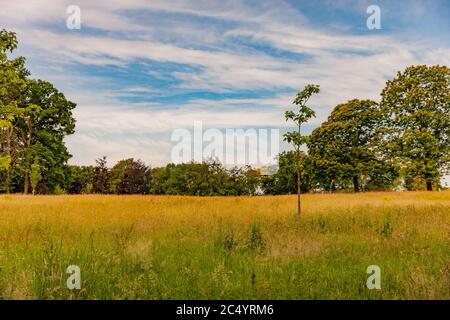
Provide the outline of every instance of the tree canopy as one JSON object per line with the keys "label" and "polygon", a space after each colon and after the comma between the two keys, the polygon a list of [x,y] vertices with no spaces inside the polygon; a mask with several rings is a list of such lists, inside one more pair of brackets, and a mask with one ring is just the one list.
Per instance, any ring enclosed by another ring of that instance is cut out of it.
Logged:
{"label": "tree canopy", "polygon": [[42,178],[36,188],[45,191],[51,190],[64,184],[64,172],[70,155],[67,150],[63,140],[66,135],[74,133],[75,123],[72,112],[76,105],[70,101],[50,83],[46,81],[30,79],[28,71],[25,66],[25,58],[19,57],[12,59],[7,55],[17,48],[17,41],[15,33],[2,30],[0,34],[0,152],[1,174],[5,176],[4,183],[1,187],[8,193],[12,190],[11,181],[13,175],[17,176],[19,181],[14,181],[14,192],[23,191],[28,194],[30,181],[30,173],[39,166]]}
{"label": "tree canopy", "polygon": [[403,72],[399,72],[395,78],[387,82],[385,87],[381,94],[382,98],[381,104],[385,110],[388,123],[386,134],[386,139],[392,156],[399,159],[406,176],[414,175],[424,180],[428,190],[432,190],[433,184],[437,184],[443,173],[449,168],[450,158],[450,69],[445,66],[433,66],[419,65],[406,68]]}

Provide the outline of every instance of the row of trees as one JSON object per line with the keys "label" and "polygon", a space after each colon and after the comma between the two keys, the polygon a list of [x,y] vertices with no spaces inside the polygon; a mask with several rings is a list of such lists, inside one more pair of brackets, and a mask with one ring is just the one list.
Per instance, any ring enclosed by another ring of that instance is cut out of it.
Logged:
{"label": "row of trees", "polygon": [[431,190],[439,185],[440,177],[449,171],[450,157],[450,71],[447,66],[411,66],[386,83],[379,102],[354,99],[335,107],[328,119],[309,136],[302,135],[301,126],[315,116],[314,110],[308,106],[309,99],[321,90],[318,85],[309,85],[297,94],[293,102],[297,109],[285,112],[286,120],[296,123],[296,129],[283,137],[294,146],[294,151],[282,153],[278,156],[279,170],[274,176],[261,177],[259,171],[250,167],[226,169],[220,163],[209,161],[202,163],[170,164],[162,168],[149,168],[142,161],[130,159],[120,161],[110,169],[106,165],[106,158],[99,159],[95,166],[68,166],[67,162],[70,156],[64,144],[64,136],[74,133],[75,121],[72,115],[75,104],[70,101],[49,82],[31,79],[23,57],[12,58],[11,53],[18,47],[15,33],[2,30],[0,34],[0,192],[24,192],[52,193],[175,194],[200,195],[239,195],[260,193],[273,194],[298,193],[298,207],[300,212],[300,193],[315,190],[333,191],[344,190],[389,190],[399,187]]}
{"label": "row of trees", "polygon": [[[85,166],[65,165],[62,184],[58,184],[53,190],[49,188],[48,181],[39,175],[35,178],[36,192],[40,194],[52,193],[61,194],[139,194],[217,196],[266,194],[270,195],[293,194],[298,193],[298,160],[296,151],[287,151],[278,155],[278,162],[279,168],[275,174],[266,176],[262,175],[260,170],[249,167],[242,167],[226,168],[219,162],[211,160],[200,163],[169,164],[164,167],[151,168],[140,160],[128,159],[119,161],[109,169],[105,157],[97,160],[95,166]],[[301,192],[342,191],[352,191],[356,180],[350,173],[354,172],[351,166],[342,164],[342,168],[336,165],[318,166],[316,156],[300,152],[301,173]],[[403,176],[401,168],[389,163],[375,162],[366,163],[370,170],[359,175],[357,185],[360,190],[367,191],[392,190],[401,187],[410,190],[423,189],[426,185],[425,181],[414,175],[415,180],[408,176]],[[440,182],[436,181],[434,185],[438,187]],[[20,185],[18,181],[12,185]]]}
{"label": "row of trees", "polygon": [[[450,166],[450,69],[445,66],[432,66],[421,65],[409,67],[387,83],[381,94],[381,102],[354,99],[335,107],[328,119],[309,136],[301,135],[301,125],[316,115],[314,111],[306,105],[311,96],[319,92],[319,87],[315,85],[308,85],[297,96],[293,103],[298,107],[297,111],[286,111],[286,119],[294,121],[298,128],[284,136],[285,140],[295,146],[294,161],[297,172],[297,189],[300,214],[300,190],[319,189],[329,191],[344,190],[353,184],[353,191],[368,190],[388,190],[399,186],[408,189],[420,189],[424,187],[430,191],[439,185],[442,175],[449,172]],[[300,151],[302,145],[307,145],[307,153]],[[273,188],[277,191],[276,182]]]}
{"label": "row of trees", "polygon": [[[259,192],[260,178],[259,172],[249,167],[225,169],[220,163],[213,160],[201,163],[169,164],[165,167],[153,168],[148,167],[140,160],[128,159],[119,161],[110,170],[107,166],[106,157],[97,160],[95,166],[67,166],[65,185],[58,188],[58,192],[73,194],[87,194],[91,193],[104,194],[143,194],[196,195],[200,196],[217,195],[253,195]],[[46,191],[45,181],[38,183],[38,191]]]}

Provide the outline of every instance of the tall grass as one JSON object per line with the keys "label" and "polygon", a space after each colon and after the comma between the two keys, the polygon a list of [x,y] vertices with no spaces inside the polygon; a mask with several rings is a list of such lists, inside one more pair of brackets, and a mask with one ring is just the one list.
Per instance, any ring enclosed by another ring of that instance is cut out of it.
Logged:
{"label": "tall grass", "polygon": [[[432,299],[449,299],[449,257],[450,192],[413,192],[409,193],[384,193],[304,195],[302,219],[296,216],[295,196],[264,197],[207,197],[126,196],[0,196],[0,298],[7,299]],[[68,265],[78,265],[81,269],[82,290],[69,290],[66,286]],[[381,266],[381,290],[368,290],[366,268],[373,264]]]}

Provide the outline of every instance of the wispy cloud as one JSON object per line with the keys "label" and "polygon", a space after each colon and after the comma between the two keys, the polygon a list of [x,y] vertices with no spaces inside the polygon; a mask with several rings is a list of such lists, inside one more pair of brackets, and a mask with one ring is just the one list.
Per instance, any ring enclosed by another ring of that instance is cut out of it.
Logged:
{"label": "wispy cloud", "polygon": [[[81,0],[33,1],[16,0],[3,3],[0,20],[4,26],[18,32],[22,53],[29,57],[29,65],[34,75],[52,81],[76,103],[77,133],[67,140],[75,163],[92,163],[94,158],[105,154],[116,160],[126,156],[140,157],[152,164],[163,164],[170,155],[170,134],[173,129],[191,127],[194,120],[202,120],[208,127],[281,127],[285,125],[282,111],[288,108],[296,91],[308,83],[321,84],[322,92],[312,103],[319,116],[310,124],[317,125],[324,120],[334,105],[355,97],[377,99],[386,80],[408,65],[420,63],[449,65],[450,56],[449,39],[442,40],[448,31],[436,32],[434,23],[443,19],[442,5],[448,10],[449,6],[439,0],[433,6],[433,16],[424,16],[425,21],[410,21],[409,29],[405,27],[406,15],[416,15],[424,1],[407,1],[403,11],[391,1],[378,1],[384,15],[383,30],[371,31],[365,29],[366,1],[323,1],[314,3],[303,1],[212,1],[114,0],[106,2]],[[82,11],[82,30],[65,29],[66,9],[69,4],[79,5]],[[414,23],[420,26],[420,38],[414,28]]]}

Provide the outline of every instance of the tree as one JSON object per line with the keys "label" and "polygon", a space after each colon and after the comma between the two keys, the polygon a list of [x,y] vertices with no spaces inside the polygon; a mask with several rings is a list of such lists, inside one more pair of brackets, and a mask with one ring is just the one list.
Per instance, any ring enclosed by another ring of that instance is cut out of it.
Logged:
{"label": "tree", "polygon": [[[276,195],[285,194],[297,194],[297,155],[296,151],[287,151],[279,154],[278,157],[278,171],[273,175],[263,177],[261,183],[265,194],[272,194]],[[301,192],[306,192],[310,191],[312,187],[311,182],[311,168],[309,156],[302,152],[300,152],[301,162]]]}
{"label": "tree", "polygon": [[[9,59],[8,54],[17,48],[17,41],[15,33],[2,30],[0,34],[0,155],[5,173],[5,189],[8,194],[11,190],[11,179],[12,173],[17,181],[13,181],[15,186],[22,184],[24,193],[28,193],[30,169],[34,158],[38,155],[43,178],[39,186],[43,189],[53,189],[64,183],[65,166],[70,156],[64,144],[64,137],[74,132],[75,121],[72,115],[72,110],[76,105],[70,101],[50,83],[45,81],[28,79],[29,73],[25,66],[25,58],[21,57]],[[16,171],[20,171],[21,175],[17,175]]]}
{"label": "tree", "polygon": [[[25,151],[22,158],[24,168],[29,167],[30,163],[34,157],[28,153],[33,153],[32,149],[36,149],[36,145],[39,145],[40,152],[39,156],[44,176],[50,190],[54,190],[57,186],[61,186],[65,184],[66,165],[71,156],[67,150],[64,141],[66,136],[74,133],[75,121],[72,114],[72,110],[76,107],[76,104],[69,100],[49,82],[41,80],[28,80],[28,85],[25,115],[20,123],[22,135],[22,143],[25,147]],[[25,175],[24,192],[26,189],[26,171]]]}
{"label": "tree", "polygon": [[34,154],[39,154],[35,149],[39,149],[43,146],[38,142],[34,142],[37,143],[33,145],[34,123],[35,123],[34,119],[38,118],[40,113],[42,112],[42,108],[39,105],[31,104],[23,109],[23,115],[22,119],[24,122],[25,126],[21,128],[20,133],[21,131],[22,144],[24,148],[23,153],[24,153],[23,157],[22,166],[24,174],[24,194],[28,194],[29,184],[29,177],[30,173],[29,169],[31,164],[31,159],[35,158]]}
{"label": "tree", "polygon": [[93,192],[95,193],[106,194],[109,192],[110,185],[109,180],[110,179],[109,170],[108,170],[106,157],[105,156],[101,158],[96,160],[97,165],[93,168],[92,177]]}
{"label": "tree", "polygon": [[382,168],[387,167],[392,168],[391,164],[378,147],[379,143],[380,131],[383,127],[382,116],[382,111],[376,102],[369,100],[362,100],[354,99],[343,104],[336,106],[329,117],[320,127],[315,129],[311,135],[308,145],[309,153],[313,160],[317,176],[322,175],[322,179],[328,175],[331,179],[325,179],[326,183],[334,183],[334,188],[338,187],[339,182],[344,189],[346,181],[351,181],[354,192],[359,192],[361,188],[361,181],[364,176],[368,181],[372,173],[374,180],[384,180],[380,176]]}
{"label": "tree", "polygon": [[30,176],[30,182],[32,189],[32,193],[34,196],[36,192],[36,188],[39,182],[42,178],[41,171],[41,167],[40,167],[38,158],[36,157],[34,160],[33,164],[31,165]]}
{"label": "tree", "polygon": [[8,53],[12,53],[17,47],[17,41],[15,33],[4,30],[0,30],[0,160],[3,164],[3,168],[6,174],[5,183],[5,187],[6,193],[10,193],[11,179],[11,172],[12,168],[15,164],[20,152],[20,144],[17,143],[18,137],[18,130],[17,125],[23,115],[22,107],[24,102],[24,93],[26,90],[26,78],[29,74],[25,67],[25,59],[22,57],[18,57],[12,60],[8,59]]}
{"label": "tree", "polygon": [[87,194],[92,193],[93,189],[92,179],[93,173],[93,166],[80,166],[72,165],[67,167],[66,180],[65,188],[69,194]]}
{"label": "tree", "polygon": [[433,189],[433,184],[438,182],[444,171],[448,170],[450,161],[450,69],[445,66],[433,66],[419,65],[406,68],[403,72],[399,72],[393,80],[388,81],[381,94],[382,100],[381,104],[386,111],[388,123],[388,129],[386,133],[386,141],[392,156],[397,158],[401,162],[403,169],[409,173],[413,172],[420,178],[426,182],[426,189],[430,191]]}
{"label": "tree", "polygon": [[291,120],[297,125],[297,130],[289,132],[284,135],[284,140],[293,145],[296,149],[297,161],[297,207],[298,215],[301,216],[301,162],[300,149],[307,141],[307,136],[301,135],[301,126],[315,116],[315,112],[306,105],[311,96],[320,92],[320,86],[311,84],[305,87],[301,92],[298,92],[293,104],[299,107],[297,111],[286,111],[285,114],[286,121]]}
{"label": "tree", "polygon": [[131,159],[122,160],[117,163],[110,171],[110,189],[111,193],[118,194],[143,194],[147,193],[147,183],[146,179],[147,175],[147,168],[145,164],[140,160],[135,161],[132,157]]}

